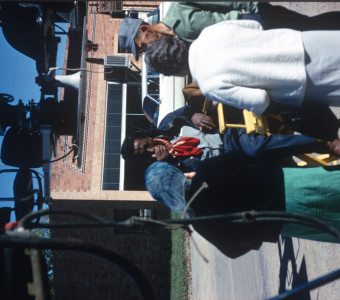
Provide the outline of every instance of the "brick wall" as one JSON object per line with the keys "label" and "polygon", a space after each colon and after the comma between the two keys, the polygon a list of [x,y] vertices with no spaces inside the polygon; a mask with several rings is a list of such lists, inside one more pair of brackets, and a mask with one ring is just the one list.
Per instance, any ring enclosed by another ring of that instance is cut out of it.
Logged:
{"label": "brick wall", "polygon": [[[112,55],[118,53],[118,33],[121,19],[112,19],[108,14],[93,14],[96,10],[96,6],[89,6],[89,10],[87,26],[88,39],[98,44],[98,51],[88,52],[88,58],[92,61],[87,63],[87,69],[92,69],[92,72],[87,72],[86,118],[85,119],[84,139],[82,151],[82,164],[78,167],[78,161],[72,162],[72,154],[62,160],[53,163],[51,173],[51,195],[53,199],[82,198],[93,199],[93,195],[87,193],[99,194],[106,199],[138,199],[151,200],[150,196],[147,192],[101,191],[101,182],[103,158],[104,132],[106,105],[106,84],[103,73],[104,69],[103,64],[92,62],[98,60],[103,60],[105,55]],[[71,137],[67,137],[61,136],[56,144],[56,157],[60,157],[69,151],[73,142]],[[141,61],[136,62],[131,54],[131,61],[140,67]],[[80,195],[83,191],[86,195]],[[73,193],[77,193],[76,197]]]}
{"label": "brick wall", "polygon": [[[53,230],[52,239],[77,239],[113,250],[127,259],[140,269],[152,285],[155,299],[169,299],[170,295],[170,258],[171,248],[170,231],[164,230],[158,230],[147,233],[121,233],[116,229],[96,229],[87,228],[69,230],[63,229]],[[122,300],[141,299],[138,291],[128,276],[114,265],[93,257],[77,252],[53,251],[53,264],[58,267],[54,269],[54,275],[57,300],[117,299]],[[165,219],[169,218],[169,210],[155,202],[150,202],[116,201],[81,201],[68,199],[56,201],[50,209],[71,209],[91,213],[102,217],[108,220],[113,220],[116,212],[124,210],[128,211],[150,208],[156,218]],[[81,221],[81,219],[74,217],[51,217],[52,222]]]}
{"label": "brick wall", "polygon": [[[106,107],[106,84],[103,73],[103,63],[104,55],[116,54],[118,50],[118,32],[121,19],[113,19],[107,14],[95,14],[96,6],[90,5],[87,23],[87,38],[98,45],[98,51],[88,52],[87,68],[93,70],[87,74],[86,113],[84,127],[84,138],[81,165],[77,161],[72,162],[72,155],[53,163],[51,173],[51,209],[59,209],[83,211],[99,215],[110,220],[124,216],[132,211],[136,212],[140,209],[150,208],[158,219],[169,218],[169,210],[152,200],[148,192],[144,191],[101,191],[101,182],[103,158],[104,131]],[[170,242],[170,233],[166,231],[157,231],[149,233],[120,233],[113,229],[60,229],[52,231],[52,239],[76,239],[93,243],[116,251],[134,263],[147,277],[153,284],[156,299],[168,299],[170,291],[169,270],[169,264],[171,247]],[[110,264],[88,256],[84,254],[59,251],[55,251],[53,257],[56,296],[58,300],[70,299],[74,300],[101,299],[140,299],[139,294],[131,280],[121,271]],[[61,136],[56,146],[56,157],[60,157],[68,152],[73,142],[72,137]],[[60,222],[64,220],[74,220],[74,218],[64,218],[51,216],[51,222]],[[140,60],[137,64],[131,56],[132,61],[140,67]]]}

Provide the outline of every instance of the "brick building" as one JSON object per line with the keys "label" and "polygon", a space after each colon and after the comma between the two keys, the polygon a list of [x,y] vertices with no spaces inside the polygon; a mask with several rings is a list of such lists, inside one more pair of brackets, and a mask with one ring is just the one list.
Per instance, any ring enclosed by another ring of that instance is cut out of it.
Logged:
{"label": "brick building", "polygon": [[[67,153],[75,142],[78,146],[78,156],[69,155],[53,163],[51,171],[51,209],[58,209],[82,211],[94,214],[109,220],[124,220],[132,216],[151,217],[161,219],[169,218],[169,211],[154,201],[141,185],[142,169],[124,164],[119,154],[121,142],[129,126],[149,126],[141,108],[140,77],[141,62],[136,62],[131,54],[119,53],[118,34],[121,19],[111,17],[116,15],[113,11],[123,9],[141,17],[157,8],[159,3],[151,1],[133,1],[121,2],[100,1],[87,3],[87,9],[83,32],[82,47],[82,55],[79,66],[86,67],[88,71],[82,74],[81,85],[78,94],[77,136],[60,136],[55,147],[57,158]],[[52,231],[52,238],[74,238],[100,245],[113,250],[127,258],[141,270],[153,285],[156,299],[169,299],[170,289],[169,285],[170,233],[164,230],[158,231],[145,230],[142,227],[136,230],[108,229],[60,229]],[[83,254],[72,252],[55,251],[53,257],[56,299],[139,299],[139,294],[135,286],[123,272],[107,263]],[[108,56],[128,56],[131,62],[127,80],[119,83],[108,78],[105,67]],[[87,39],[98,46],[98,50],[86,48]],[[51,216],[52,221],[66,220],[75,221],[73,217],[64,218]],[[66,53],[65,66],[71,65],[68,58],[69,43]],[[67,101],[67,88],[60,99]]]}

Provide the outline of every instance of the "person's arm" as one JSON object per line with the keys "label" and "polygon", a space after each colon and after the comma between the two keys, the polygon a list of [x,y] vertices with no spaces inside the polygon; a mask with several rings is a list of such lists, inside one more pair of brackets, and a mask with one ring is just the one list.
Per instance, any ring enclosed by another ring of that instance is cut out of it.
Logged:
{"label": "person's arm", "polygon": [[165,17],[160,21],[177,34],[178,37],[187,41],[191,42],[196,39],[202,30],[206,27],[223,21],[240,19],[243,12],[256,12],[257,9],[256,4],[249,2],[179,2],[175,3],[172,3]]}
{"label": "person's arm", "polygon": [[202,129],[199,127],[202,127],[210,130],[216,127],[211,117],[203,114],[202,112],[196,110],[189,105],[187,105],[174,111],[166,115],[162,120],[157,129],[164,130],[168,130],[172,128],[179,127],[186,125],[193,127],[197,129]]}
{"label": "person's arm", "polygon": [[220,86],[216,87],[216,86],[204,93],[207,98],[213,101],[215,101],[241,109],[246,109],[254,112],[260,114],[264,112],[269,105],[270,101],[269,95],[265,90],[256,88],[251,88],[239,86],[233,86],[232,84],[228,84],[224,82],[221,82]]}
{"label": "person's arm", "polygon": [[184,106],[168,114],[163,118],[158,127],[158,129],[163,130],[168,130],[180,124],[186,124],[190,126],[194,126],[191,120],[191,116],[195,113],[192,111],[190,106]]}
{"label": "person's arm", "polygon": [[[232,2],[223,1],[219,2],[209,1],[200,1],[193,3],[197,6],[200,7],[205,10],[215,11],[226,12],[234,10],[245,12],[250,12],[254,13],[258,11],[257,4],[257,2],[236,2],[232,1]],[[185,2],[183,3],[187,3],[189,2]]]}
{"label": "person's arm", "polygon": [[154,157],[157,161],[161,161],[166,162],[176,167],[183,172],[191,172],[197,170],[197,169],[201,162],[199,159],[195,158],[180,159],[172,156],[164,145],[156,145],[155,148],[155,153],[151,156]]}
{"label": "person's arm", "polygon": [[[236,25],[236,26],[250,29],[259,30],[263,30],[263,29],[262,25],[258,22],[254,20],[231,20],[226,23],[230,26],[232,26]],[[222,24],[219,25],[223,26]]]}

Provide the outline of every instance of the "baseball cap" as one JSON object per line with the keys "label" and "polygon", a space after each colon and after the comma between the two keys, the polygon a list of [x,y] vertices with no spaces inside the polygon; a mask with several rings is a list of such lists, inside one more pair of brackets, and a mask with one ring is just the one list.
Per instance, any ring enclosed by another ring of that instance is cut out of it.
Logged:
{"label": "baseball cap", "polygon": [[121,23],[119,31],[119,47],[127,50],[134,55],[137,61],[138,59],[138,54],[136,50],[136,46],[134,40],[135,37],[143,21],[144,20],[138,19],[128,18],[124,18]]}

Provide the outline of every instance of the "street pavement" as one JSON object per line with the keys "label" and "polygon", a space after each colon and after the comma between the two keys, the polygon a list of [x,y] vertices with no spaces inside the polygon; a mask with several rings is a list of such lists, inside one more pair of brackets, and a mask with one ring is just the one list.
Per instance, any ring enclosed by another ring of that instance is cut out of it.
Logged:
{"label": "street pavement", "polygon": [[[192,238],[197,245],[197,249],[191,239],[188,248],[190,261],[188,265],[190,274],[189,300],[239,300],[270,299],[283,292],[336,270],[340,269],[340,244],[324,243],[293,238],[286,238],[280,237],[277,243],[264,243],[259,251],[251,251],[236,259],[230,259],[223,254],[215,247],[194,231]],[[272,2],[273,5],[282,5],[288,8],[310,16],[329,11],[340,10],[340,2]],[[326,300],[340,299],[340,279],[315,289],[309,293],[295,298],[304,300],[311,299]],[[340,119],[340,110],[336,107],[334,111]]]}

